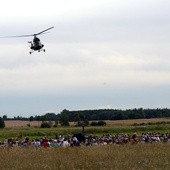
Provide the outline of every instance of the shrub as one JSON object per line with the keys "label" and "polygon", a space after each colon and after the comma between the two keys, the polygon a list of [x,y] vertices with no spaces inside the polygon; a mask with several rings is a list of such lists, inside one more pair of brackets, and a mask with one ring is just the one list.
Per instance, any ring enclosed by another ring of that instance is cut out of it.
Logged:
{"label": "shrub", "polygon": [[97,121],[99,122],[92,121],[90,125],[93,126],[106,126],[106,122],[104,121]]}
{"label": "shrub", "polygon": [[100,121],[96,124],[98,124],[98,126],[106,126],[106,122],[104,121]]}
{"label": "shrub", "polygon": [[93,126],[98,126],[98,122],[96,122],[92,121],[90,125]]}
{"label": "shrub", "polygon": [[53,127],[58,127],[58,125],[56,124],[54,124]]}
{"label": "shrub", "polygon": [[43,128],[51,128],[51,126],[49,122],[42,122],[40,127]]}
{"label": "shrub", "polygon": [[29,123],[28,122],[27,127],[31,127],[31,124]]}

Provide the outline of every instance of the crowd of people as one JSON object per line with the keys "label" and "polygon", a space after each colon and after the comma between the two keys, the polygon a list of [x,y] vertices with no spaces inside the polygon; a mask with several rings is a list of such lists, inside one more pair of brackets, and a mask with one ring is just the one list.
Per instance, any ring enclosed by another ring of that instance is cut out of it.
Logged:
{"label": "crowd of people", "polygon": [[83,145],[84,146],[97,146],[106,145],[127,144],[135,144],[142,143],[140,144],[155,143],[170,143],[170,133],[141,133],[143,134],[139,135],[136,133],[132,134],[134,135],[122,134],[112,135],[108,134],[101,136],[95,135],[91,135],[85,136],[81,134],[79,134],[72,136],[57,136],[54,138],[42,137],[44,138],[36,139],[32,140],[27,136],[23,138],[11,138],[7,139],[2,142],[0,142],[0,148],[8,147],[9,148],[13,148],[18,147],[22,148],[27,147],[42,148],[40,147],[48,148],[50,147],[55,148],[64,147],[62,148],[69,147],[79,147]]}

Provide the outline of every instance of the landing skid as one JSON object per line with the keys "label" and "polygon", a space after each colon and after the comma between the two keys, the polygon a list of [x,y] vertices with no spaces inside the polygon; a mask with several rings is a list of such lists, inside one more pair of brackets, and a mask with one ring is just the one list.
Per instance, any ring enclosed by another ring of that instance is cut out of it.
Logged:
{"label": "landing skid", "polygon": [[[41,51],[45,51],[43,52],[47,51],[44,49],[40,49],[42,50],[35,50],[39,52]],[[34,50],[33,50],[29,52],[30,54],[30,55],[34,52],[36,51]]]}

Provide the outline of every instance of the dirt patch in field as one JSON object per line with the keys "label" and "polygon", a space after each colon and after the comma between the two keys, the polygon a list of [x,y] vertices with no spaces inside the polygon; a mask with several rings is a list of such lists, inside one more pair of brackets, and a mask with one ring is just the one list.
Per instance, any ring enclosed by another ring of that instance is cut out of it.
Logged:
{"label": "dirt patch in field", "polygon": [[164,122],[170,122],[170,118],[154,118],[152,119],[139,119],[125,120],[108,120],[106,121],[107,125],[111,125],[109,126],[116,125],[123,125],[124,124],[125,125],[137,123],[139,124],[142,123],[149,123]]}
{"label": "dirt patch in field", "polygon": [[29,127],[29,125],[32,127],[39,127],[41,125],[41,121],[30,121],[32,122],[28,121],[14,120],[7,120],[9,121],[5,121],[5,125],[7,128],[16,127],[16,128],[19,127]]}

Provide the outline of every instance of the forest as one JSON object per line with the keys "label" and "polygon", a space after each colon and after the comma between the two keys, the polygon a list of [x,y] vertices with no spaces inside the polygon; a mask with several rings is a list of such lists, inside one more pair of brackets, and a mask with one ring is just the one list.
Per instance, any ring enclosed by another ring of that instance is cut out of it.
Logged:
{"label": "forest", "polygon": [[76,120],[78,117],[83,118],[86,120],[118,120],[137,119],[142,119],[147,118],[145,119],[154,118],[165,118],[170,117],[170,109],[144,109],[141,108],[137,109],[128,110],[104,109],[96,110],[92,110],[74,111],[64,110],[57,116],[61,116],[63,114],[67,115],[70,122],[71,121],[76,121]]}
{"label": "forest", "polygon": [[[67,119],[70,122],[82,120],[82,121],[86,120],[90,121],[95,120],[118,120],[137,119],[141,119],[160,118],[169,118],[170,116],[170,109],[166,108],[162,109],[150,109],[137,108],[133,109],[124,110],[114,109],[104,109],[92,110],[88,110],[70,111],[65,109],[59,113],[58,114],[52,113],[47,113],[43,115],[41,115],[31,116],[27,118],[19,116],[13,118],[11,119],[10,117],[10,120],[24,120],[35,121],[33,120],[40,121],[54,121],[63,119]],[[9,120],[5,114],[2,118],[5,120]]]}

